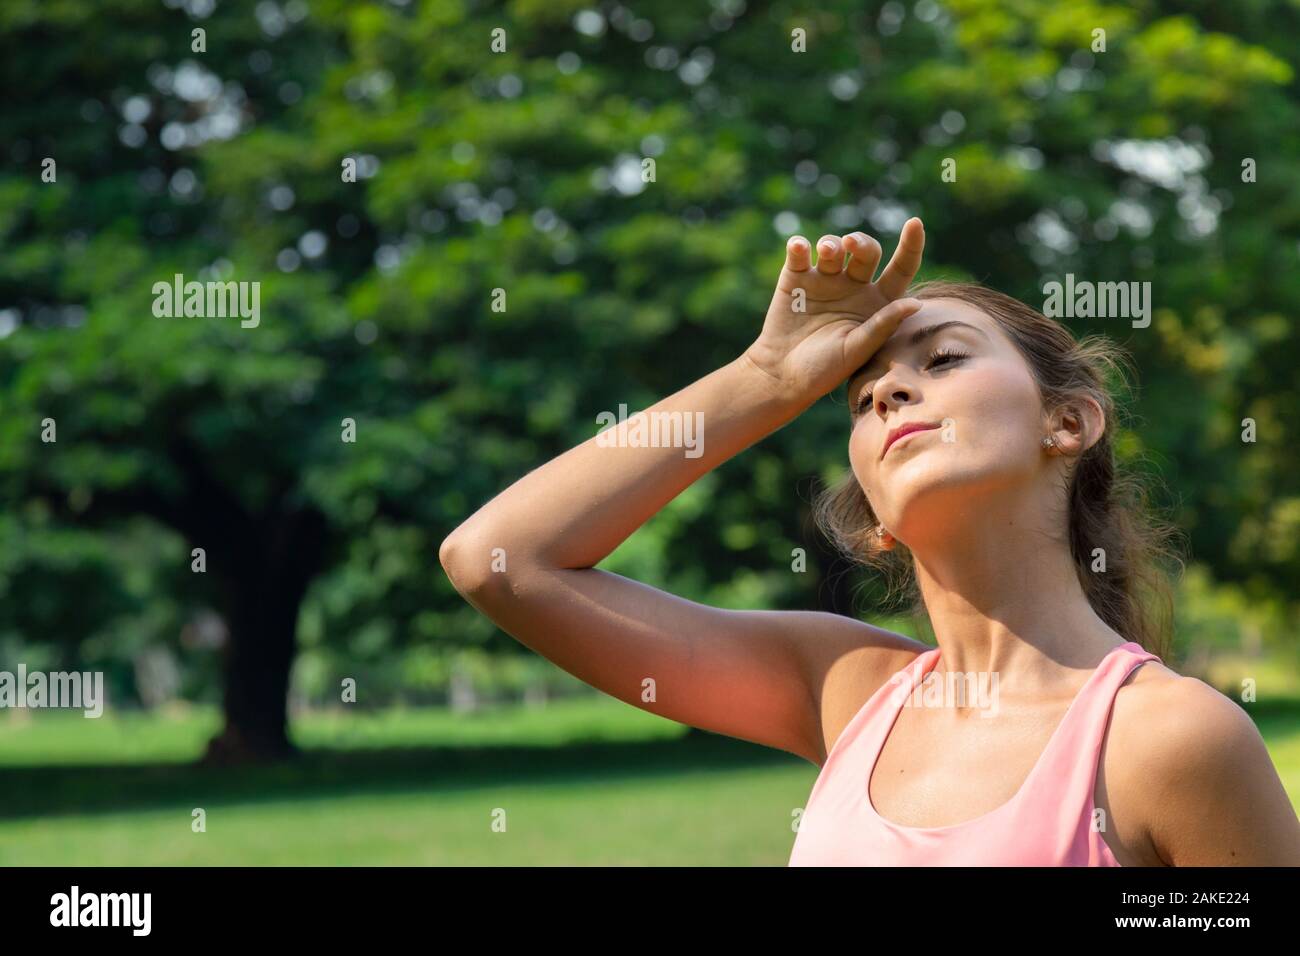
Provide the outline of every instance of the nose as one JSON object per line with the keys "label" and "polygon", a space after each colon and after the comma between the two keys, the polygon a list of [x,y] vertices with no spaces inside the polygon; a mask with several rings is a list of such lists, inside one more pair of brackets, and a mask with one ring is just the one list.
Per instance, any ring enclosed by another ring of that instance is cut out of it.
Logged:
{"label": "nose", "polygon": [[877,380],[872,392],[873,404],[877,413],[882,417],[915,399],[916,389],[901,372],[899,365],[895,362]]}

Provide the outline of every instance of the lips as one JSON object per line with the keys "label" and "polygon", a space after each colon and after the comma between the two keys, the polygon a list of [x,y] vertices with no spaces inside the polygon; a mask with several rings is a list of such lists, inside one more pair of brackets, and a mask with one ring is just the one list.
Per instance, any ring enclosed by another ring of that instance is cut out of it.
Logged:
{"label": "lips", "polygon": [[889,432],[884,443],[881,454],[882,459],[894,442],[908,434],[917,431],[930,430],[940,427],[935,423],[923,423],[919,422],[905,424],[894,429]]}

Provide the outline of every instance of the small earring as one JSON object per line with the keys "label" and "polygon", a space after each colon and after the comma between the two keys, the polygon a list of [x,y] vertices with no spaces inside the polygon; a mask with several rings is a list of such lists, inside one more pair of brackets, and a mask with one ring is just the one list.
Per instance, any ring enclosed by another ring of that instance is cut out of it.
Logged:
{"label": "small earring", "polygon": [[1042,446],[1045,448],[1050,448],[1056,446],[1056,439],[1052,436],[1046,436],[1041,441]]}
{"label": "small earring", "polygon": [[876,536],[883,539],[887,531],[882,526],[878,526],[875,532]]}

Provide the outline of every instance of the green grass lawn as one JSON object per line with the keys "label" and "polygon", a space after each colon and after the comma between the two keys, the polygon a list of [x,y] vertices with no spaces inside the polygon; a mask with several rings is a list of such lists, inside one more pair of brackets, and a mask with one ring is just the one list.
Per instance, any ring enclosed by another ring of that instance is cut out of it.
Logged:
{"label": "green grass lawn", "polygon": [[[187,766],[219,723],[217,713],[201,710],[169,717],[138,715],[86,719],[70,713],[42,712],[23,726],[0,719],[0,865],[229,865],[785,864],[793,840],[792,813],[805,800],[817,768],[793,756],[713,735],[686,735],[686,728],[605,697],[553,702],[542,710],[515,708],[466,716],[438,710],[390,710],[369,715],[313,714],[296,721],[295,739],[306,755],[290,765],[236,770]],[[206,833],[191,832],[191,812],[198,806],[206,812]],[[504,814],[504,831],[492,826]]]}
{"label": "green grass lawn", "polygon": [[[369,714],[310,714],[295,721],[295,738],[305,756],[288,765],[234,769],[189,766],[219,722],[217,713],[201,708],[167,715],[107,715],[95,721],[59,711],[0,716],[0,865],[378,865],[471,864],[785,865],[793,841],[792,812],[805,801],[817,768],[791,755],[712,735],[685,735],[685,729],[604,696],[553,702],[542,710],[512,708],[461,716],[438,710],[391,710]],[[1300,801],[1300,703],[1251,708],[1294,804]],[[195,807],[206,811],[206,833],[190,829]]]}

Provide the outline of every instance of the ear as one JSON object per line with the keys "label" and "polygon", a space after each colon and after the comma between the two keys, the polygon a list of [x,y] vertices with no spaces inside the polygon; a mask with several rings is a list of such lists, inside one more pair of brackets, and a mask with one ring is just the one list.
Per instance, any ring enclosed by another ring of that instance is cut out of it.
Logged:
{"label": "ear", "polygon": [[1089,396],[1080,396],[1064,407],[1054,417],[1051,430],[1047,433],[1056,439],[1055,450],[1068,457],[1078,457],[1099,440],[1107,427],[1104,411],[1096,400]]}

